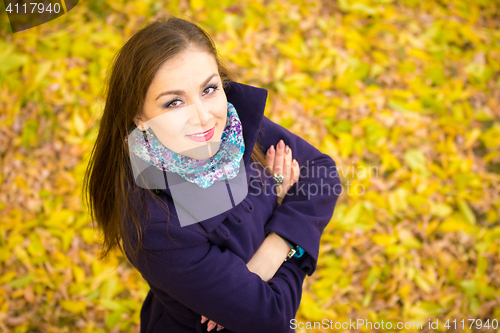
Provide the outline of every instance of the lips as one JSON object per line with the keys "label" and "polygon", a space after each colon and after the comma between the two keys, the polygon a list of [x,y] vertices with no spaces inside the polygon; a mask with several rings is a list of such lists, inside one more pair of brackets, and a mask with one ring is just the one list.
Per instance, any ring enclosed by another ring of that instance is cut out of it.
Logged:
{"label": "lips", "polygon": [[200,134],[207,135],[213,128],[212,126],[212,128],[204,132],[199,132],[188,136],[198,135],[202,135]]}
{"label": "lips", "polygon": [[209,141],[213,136],[215,131],[215,125],[213,128],[208,130],[204,132],[200,132],[192,135],[187,135],[188,138],[194,141],[199,142]]}

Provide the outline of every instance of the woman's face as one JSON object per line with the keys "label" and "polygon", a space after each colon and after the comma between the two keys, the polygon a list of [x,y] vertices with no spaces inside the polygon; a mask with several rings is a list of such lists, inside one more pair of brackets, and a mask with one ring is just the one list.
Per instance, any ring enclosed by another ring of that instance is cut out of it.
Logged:
{"label": "woman's face", "polygon": [[174,152],[200,160],[206,159],[214,155],[219,148],[221,137],[226,124],[227,116],[227,100],[214,56],[206,52],[189,48],[162,64],[147,92],[143,111],[134,118],[137,127],[142,130],[150,128],[156,137],[168,148]]}

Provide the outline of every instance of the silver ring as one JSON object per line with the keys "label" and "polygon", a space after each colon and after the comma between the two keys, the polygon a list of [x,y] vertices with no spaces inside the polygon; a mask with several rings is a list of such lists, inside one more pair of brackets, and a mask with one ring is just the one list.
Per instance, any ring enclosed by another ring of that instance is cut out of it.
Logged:
{"label": "silver ring", "polygon": [[273,178],[275,182],[276,185],[278,186],[282,184],[284,180],[284,176],[282,175],[273,174]]}

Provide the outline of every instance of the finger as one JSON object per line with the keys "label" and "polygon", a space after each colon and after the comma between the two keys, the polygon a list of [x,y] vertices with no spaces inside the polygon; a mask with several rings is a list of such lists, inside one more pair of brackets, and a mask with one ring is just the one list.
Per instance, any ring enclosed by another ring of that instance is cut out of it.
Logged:
{"label": "finger", "polygon": [[291,165],[291,161],[289,157],[291,154],[289,149],[287,154],[286,151],[286,146],[285,151],[285,153],[283,161],[284,165],[283,166],[283,182],[282,186],[284,190],[284,192],[287,192],[289,187],[290,187]]}
{"label": "finger", "polygon": [[273,172],[274,168],[275,151],[274,145],[271,145],[266,154],[266,163],[268,168],[269,166],[270,171]]}
{"label": "finger", "polygon": [[211,331],[215,326],[216,328],[217,323],[216,323],[211,320],[210,320],[208,324],[207,325],[207,331]]}
{"label": "finger", "polygon": [[284,186],[288,189],[287,186],[290,185],[291,177],[291,166],[292,156],[292,152],[288,145],[285,148],[284,162],[283,171],[284,181],[288,185]]}
{"label": "finger", "polygon": [[293,159],[292,164],[292,182],[294,183],[298,182],[300,175],[300,170],[299,165],[296,159]]}
{"label": "finger", "polygon": [[201,321],[202,325],[207,319],[208,321],[208,318],[202,315],[202,319]]}
{"label": "finger", "polygon": [[219,331],[223,329],[224,327],[220,325],[217,325],[217,331]]}
{"label": "finger", "polygon": [[274,167],[273,172],[279,175],[283,175],[283,160],[285,144],[284,144],[283,140],[280,140],[277,146],[276,152],[275,154]]}

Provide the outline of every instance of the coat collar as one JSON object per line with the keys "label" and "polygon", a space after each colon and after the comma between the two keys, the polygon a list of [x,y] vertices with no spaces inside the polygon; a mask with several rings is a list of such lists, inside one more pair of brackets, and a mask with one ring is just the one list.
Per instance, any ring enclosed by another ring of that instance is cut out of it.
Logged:
{"label": "coat collar", "polygon": [[[244,142],[245,144],[245,151],[243,157],[244,165],[248,166],[252,152],[258,136],[263,118],[268,93],[267,89],[255,87],[248,85],[231,81],[230,85],[224,89],[226,93],[227,101],[231,103],[235,108],[242,124]],[[215,230],[218,225],[229,215],[230,211],[227,211],[216,216],[198,223],[209,233]],[[171,192],[167,182],[164,192],[171,196]]]}
{"label": "coat collar", "polygon": [[235,107],[242,124],[245,147],[243,158],[245,166],[247,166],[249,162],[251,154],[259,133],[264,113],[268,92],[266,89],[251,86],[231,81],[231,84],[226,91],[227,100]]}

